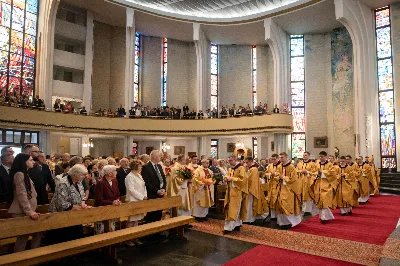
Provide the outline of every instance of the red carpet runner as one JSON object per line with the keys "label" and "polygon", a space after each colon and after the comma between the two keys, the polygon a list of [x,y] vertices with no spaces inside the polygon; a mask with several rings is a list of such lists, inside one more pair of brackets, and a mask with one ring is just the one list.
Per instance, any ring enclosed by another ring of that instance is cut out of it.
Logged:
{"label": "red carpet runner", "polygon": [[336,220],[330,221],[326,224],[321,224],[318,215],[307,220],[289,231],[292,231],[311,234],[366,243],[379,245],[383,245],[395,228],[400,217],[400,196],[395,196],[383,195],[370,198],[368,203],[353,209],[353,214],[350,216],[340,216],[340,209],[333,211]]}
{"label": "red carpet runner", "polygon": [[260,266],[270,265],[289,266],[294,266],[292,265],[301,266],[322,266],[343,266],[360,265],[347,262],[316,256],[306,254],[288,250],[261,245],[260,245],[246,252],[225,264],[223,266],[241,266],[245,265]]}

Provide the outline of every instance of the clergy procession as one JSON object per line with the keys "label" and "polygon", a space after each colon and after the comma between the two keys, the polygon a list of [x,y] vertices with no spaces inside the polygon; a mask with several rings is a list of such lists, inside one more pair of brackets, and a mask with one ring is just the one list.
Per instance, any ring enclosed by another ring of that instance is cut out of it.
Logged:
{"label": "clergy procession", "polygon": [[[339,208],[342,216],[353,214],[353,208],[368,202],[369,197],[379,194],[380,170],[375,167],[373,157],[364,159],[361,155],[354,164],[350,155],[337,158],[328,155],[325,151],[320,151],[318,160],[311,160],[310,152],[304,152],[302,160],[296,162],[289,159],[287,153],[273,154],[265,172],[252,157],[241,158],[233,155],[228,158],[228,167],[226,173],[214,173],[210,167],[210,160],[202,159],[201,164],[197,166],[197,156],[192,156],[188,165],[185,157],[182,154],[172,166],[164,166],[167,183],[167,195],[171,196],[178,195],[182,196],[182,202],[177,215],[194,216],[198,222],[206,221],[209,209],[215,204],[214,184],[220,181],[227,186],[224,201],[224,208],[225,220],[223,233],[228,234],[234,231],[239,231],[243,223],[253,224],[257,220],[265,222],[275,218],[281,230],[286,230],[300,224],[304,217],[319,215],[320,222],[324,224],[335,218],[332,212],[333,209]],[[218,168],[216,172],[220,172]]]}

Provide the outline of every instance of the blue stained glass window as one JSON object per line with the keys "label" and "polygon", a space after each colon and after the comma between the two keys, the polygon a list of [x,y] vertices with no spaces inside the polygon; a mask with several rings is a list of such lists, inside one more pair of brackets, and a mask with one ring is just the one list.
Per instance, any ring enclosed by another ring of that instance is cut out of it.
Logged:
{"label": "blue stained glass window", "polygon": [[211,142],[211,157],[214,158],[218,158],[218,140],[216,139],[212,139]]}
{"label": "blue stained glass window", "polygon": [[304,54],[304,38],[293,38],[293,36],[292,35],[291,42],[291,56],[303,56]]}
{"label": "blue stained glass window", "polygon": [[391,56],[392,49],[391,44],[391,32],[390,27],[384,27],[386,28],[381,28],[376,31],[377,37],[377,46],[378,58],[386,58]]}
{"label": "blue stained glass window", "polygon": [[10,27],[11,23],[11,5],[7,4],[8,3],[1,2],[1,25],[6,27]]}
{"label": "blue stained glass window", "polygon": [[32,13],[37,14],[38,6],[38,1],[36,0],[28,0],[26,1],[27,5],[27,11],[31,12]]}
{"label": "blue stained glass window", "polygon": [[378,79],[379,91],[385,90],[389,90],[393,89],[393,69],[391,57],[390,59],[378,60]]}
{"label": "blue stained glass window", "polygon": [[252,98],[253,107],[254,109],[257,104],[257,50],[256,46],[252,46]]}
{"label": "blue stained glass window", "polygon": [[211,43],[211,94],[211,109],[215,109],[218,110],[218,55],[218,45]]}
{"label": "blue stained glass window", "polygon": [[24,10],[23,10],[19,8],[14,6],[13,8],[12,15],[12,29],[15,30],[22,32],[23,31],[24,23]]}
{"label": "blue stained glass window", "polygon": [[396,145],[395,124],[395,120],[393,72],[391,34],[390,11],[390,7],[386,7],[375,11],[376,39],[376,47],[378,66],[377,72],[378,76],[379,100],[379,111],[381,158],[382,168],[397,168],[396,155]]}
{"label": "blue stained glass window", "polygon": [[291,84],[291,102],[293,121],[293,132],[291,140],[292,146],[292,158],[296,157],[301,158],[306,148],[305,125],[305,75],[304,52],[304,35],[291,35],[290,42],[290,60],[291,68],[290,66]]}
{"label": "blue stained glass window", "polygon": [[167,38],[163,38],[162,53],[162,65],[163,69],[162,76],[162,89],[161,102],[161,106],[166,106],[167,104],[167,72],[168,46],[168,42]]}
{"label": "blue stained glass window", "polygon": [[396,154],[395,139],[395,128],[394,124],[387,124],[385,125],[381,125],[380,129],[381,137],[381,152],[382,156],[393,156]]}
{"label": "blue stained glass window", "polygon": [[380,122],[382,123],[386,123],[391,122],[389,123],[394,123],[394,116],[395,112],[394,105],[394,98],[393,91],[387,91],[385,92],[380,92],[379,95],[380,115]]}

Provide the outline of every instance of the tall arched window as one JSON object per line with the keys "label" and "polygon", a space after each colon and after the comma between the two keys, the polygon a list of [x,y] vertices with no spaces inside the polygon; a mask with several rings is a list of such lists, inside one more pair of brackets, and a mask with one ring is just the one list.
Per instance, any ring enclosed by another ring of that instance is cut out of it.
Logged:
{"label": "tall arched window", "polygon": [[32,98],[34,92],[36,57],[36,46],[38,7],[38,0],[1,0],[0,21],[0,88],[3,94],[7,92],[11,93],[27,95]]}
{"label": "tall arched window", "polygon": [[211,110],[215,108],[218,112],[218,60],[219,52],[218,45],[213,43],[211,43]]}

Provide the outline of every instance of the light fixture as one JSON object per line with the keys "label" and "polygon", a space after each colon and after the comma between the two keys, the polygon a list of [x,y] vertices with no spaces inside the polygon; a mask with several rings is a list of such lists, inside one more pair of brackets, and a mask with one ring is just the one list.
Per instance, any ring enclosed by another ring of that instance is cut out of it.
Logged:
{"label": "light fixture", "polygon": [[162,141],[162,147],[161,148],[163,152],[165,152],[171,148],[169,144],[167,144],[167,142]]}
{"label": "light fixture", "polygon": [[84,142],[82,146],[85,148],[93,148],[94,146],[92,140],[90,139],[89,141],[85,142]]}
{"label": "light fixture", "polygon": [[236,147],[240,147],[241,148],[245,147],[244,143],[241,141],[237,141],[235,145]]}

